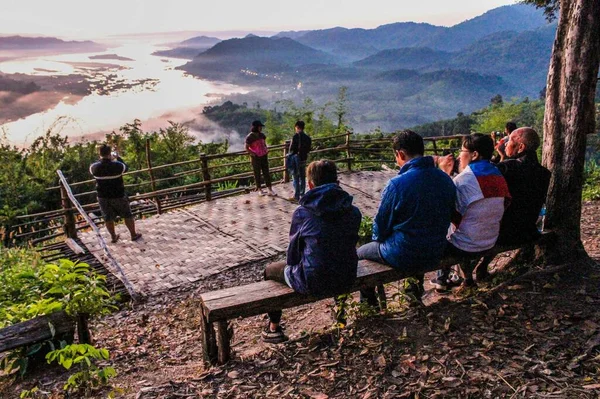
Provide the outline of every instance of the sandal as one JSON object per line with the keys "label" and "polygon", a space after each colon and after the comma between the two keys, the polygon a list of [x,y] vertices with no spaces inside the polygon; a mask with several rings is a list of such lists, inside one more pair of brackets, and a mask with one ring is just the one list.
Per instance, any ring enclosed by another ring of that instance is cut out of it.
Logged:
{"label": "sandal", "polygon": [[263,331],[262,336],[263,342],[268,343],[276,344],[286,342],[289,338],[283,333],[283,329],[279,325],[275,331],[271,331],[270,327],[268,324]]}

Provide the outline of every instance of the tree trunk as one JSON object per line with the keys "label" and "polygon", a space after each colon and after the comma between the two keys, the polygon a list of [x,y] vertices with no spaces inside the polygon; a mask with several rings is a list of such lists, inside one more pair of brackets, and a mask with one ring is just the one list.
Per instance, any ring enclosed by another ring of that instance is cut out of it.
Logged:
{"label": "tree trunk", "polygon": [[547,201],[547,212],[545,226],[556,231],[558,236],[557,245],[546,253],[549,259],[556,261],[586,257],[581,240],[580,227],[586,139],[587,135],[594,132],[595,120],[595,106],[594,102],[597,78],[600,60],[600,0],[561,0],[558,27],[550,64],[547,86],[544,123],[543,163],[552,173]]}

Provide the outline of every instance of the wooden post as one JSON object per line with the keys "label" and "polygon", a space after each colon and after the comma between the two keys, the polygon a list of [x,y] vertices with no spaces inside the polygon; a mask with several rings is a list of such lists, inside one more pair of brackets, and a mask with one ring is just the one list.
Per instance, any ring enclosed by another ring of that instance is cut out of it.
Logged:
{"label": "wooden post", "polygon": [[[204,153],[200,155],[201,166],[203,177],[203,181],[207,182],[211,179],[208,167],[208,160],[206,154],[204,154]],[[205,195],[206,201],[211,201],[212,199],[211,193],[212,189],[210,182],[209,184],[205,185]]]}
{"label": "wooden post", "polygon": [[216,341],[215,332],[212,323],[208,323],[207,318],[202,311],[201,329],[202,333],[202,342],[203,356],[205,360],[211,364],[215,364],[217,360],[217,345]]}
{"label": "wooden post", "polygon": [[217,338],[218,356],[218,360],[219,364],[224,364],[228,362],[230,358],[230,336],[227,321],[220,321],[216,323],[218,327]]}
{"label": "wooden post", "polygon": [[347,167],[348,171],[351,171],[352,169],[352,164],[350,146],[350,137],[351,133],[352,132],[348,131],[346,133],[346,144],[345,142],[346,147]]}
{"label": "wooden post", "polygon": [[285,168],[283,173],[284,183],[289,183],[290,179],[286,162],[287,162],[287,156],[290,144],[290,140],[286,140],[285,143],[283,150],[283,156],[284,164]]}
{"label": "wooden post", "polygon": [[[150,178],[151,185],[152,191],[156,191],[156,187],[154,174],[152,168],[151,156],[150,139],[146,139],[146,154],[147,166]],[[160,200],[157,195],[154,198],[155,205],[157,209],[157,212],[159,215],[162,214],[162,208]]]}
{"label": "wooden post", "polygon": [[[146,139],[146,151],[147,167],[149,172],[151,183],[152,191],[156,191],[156,186],[153,172],[152,167],[151,157],[150,144],[150,139]],[[159,215],[162,214],[162,209],[159,197],[155,196],[154,198],[157,209],[157,212]]]}
{"label": "wooden post", "polygon": [[72,206],[68,196],[66,189],[61,182],[60,186],[61,198],[61,204],[64,211],[64,220],[63,231],[67,238],[77,238],[77,233],[75,219],[74,214],[72,210]]}
{"label": "wooden post", "polygon": [[435,138],[432,140],[433,144],[434,155],[436,155],[437,157],[438,153],[437,145],[437,141]]}

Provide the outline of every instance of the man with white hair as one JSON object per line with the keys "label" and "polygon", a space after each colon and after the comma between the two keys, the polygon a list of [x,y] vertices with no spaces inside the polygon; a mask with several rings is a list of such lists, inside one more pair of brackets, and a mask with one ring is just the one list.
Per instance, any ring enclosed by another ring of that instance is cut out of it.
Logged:
{"label": "man with white hair", "polygon": [[[537,150],[540,144],[540,139],[536,131],[530,127],[523,127],[513,131],[510,135],[505,150],[506,159],[496,165],[506,180],[512,199],[511,203],[505,211],[502,219],[497,244],[521,244],[533,241],[540,237],[540,233],[537,228],[537,222],[541,209],[545,202],[551,176],[551,172],[539,163],[537,155]],[[488,274],[487,266],[493,258],[486,257],[477,270],[476,274],[478,279],[486,278]]]}

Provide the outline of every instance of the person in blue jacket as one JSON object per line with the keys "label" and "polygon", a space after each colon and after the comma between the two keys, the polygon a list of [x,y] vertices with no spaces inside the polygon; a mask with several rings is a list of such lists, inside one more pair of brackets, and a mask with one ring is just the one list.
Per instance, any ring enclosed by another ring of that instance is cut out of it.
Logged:
{"label": "person in blue jacket", "polygon": [[[338,185],[336,164],[326,159],[310,163],[306,171],[309,190],[300,200],[299,205],[292,217],[290,232],[290,242],[288,248],[286,261],[273,263],[267,266],[264,275],[266,280],[275,280],[286,284],[301,294],[316,296],[334,296],[347,292],[356,279],[358,260],[356,249],[361,218],[361,214],[358,208],[352,205],[353,198]],[[262,334],[264,342],[275,343],[284,342],[287,338],[279,325],[282,313],[278,310],[268,313],[269,322]]]}
{"label": "person in blue jacket", "polygon": [[[421,136],[409,129],[396,135],[393,140],[393,148],[396,162],[400,169],[399,174],[389,181],[383,191],[380,205],[373,224],[373,241],[362,246],[357,250],[359,259],[366,259],[389,265],[409,276],[416,276],[420,281],[417,294],[419,298],[423,291],[423,271],[437,267],[447,244],[446,236],[451,222],[451,217],[455,208],[456,188],[450,177],[445,173],[437,168],[432,157],[424,155],[424,142]],[[374,287],[361,290],[361,300],[377,308],[378,304]]]}

